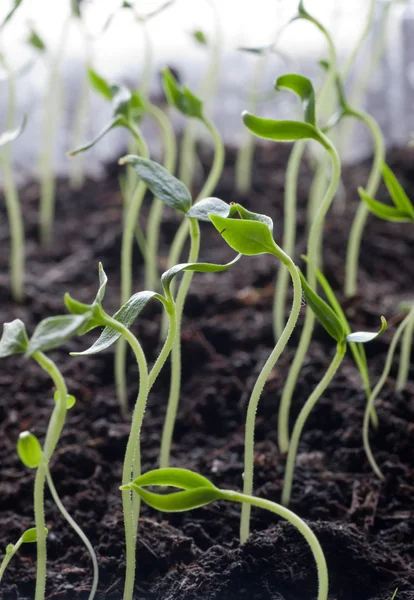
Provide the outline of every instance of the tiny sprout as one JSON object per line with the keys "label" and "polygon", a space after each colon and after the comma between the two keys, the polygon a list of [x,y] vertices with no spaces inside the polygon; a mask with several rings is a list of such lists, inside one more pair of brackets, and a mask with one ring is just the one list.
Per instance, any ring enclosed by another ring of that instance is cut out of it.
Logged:
{"label": "tiny sprout", "polygon": [[[33,543],[37,542],[37,532],[36,528],[31,528],[26,530],[15,544],[8,544],[6,548],[5,556],[4,556],[0,566],[0,584],[2,579],[8,565],[12,558],[17,552],[23,543]],[[46,537],[48,533],[48,530],[45,526],[44,531],[44,536]]]}
{"label": "tiny sprout", "polygon": [[34,469],[38,467],[43,455],[41,446],[36,436],[27,431],[20,433],[17,445],[17,451],[20,459],[25,466],[29,468]]}
{"label": "tiny sprout", "polygon": [[[67,394],[66,397],[66,402],[67,408],[68,410],[72,408],[76,403],[76,397],[70,394]],[[54,401],[57,403],[60,399],[60,397],[58,391],[55,391],[54,396]]]}
{"label": "tiny sprout", "polygon": [[[195,509],[209,504],[218,500],[223,500],[240,503],[268,510],[289,521],[304,537],[309,545],[316,563],[318,576],[318,600],[328,600],[328,574],[325,556],[317,538],[308,525],[293,512],[274,502],[231,490],[219,489],[206,478],[194,472],[185,469],[173,468],[165,468],[147,472],[126,485],[120,486],[123,491],[131,490],[138,494],[143,501],[151,507],[162,512],[180,512]],[[179,491],[167,494],[151,492],[145,489],[148,486],[168,486],[178,488]]]}

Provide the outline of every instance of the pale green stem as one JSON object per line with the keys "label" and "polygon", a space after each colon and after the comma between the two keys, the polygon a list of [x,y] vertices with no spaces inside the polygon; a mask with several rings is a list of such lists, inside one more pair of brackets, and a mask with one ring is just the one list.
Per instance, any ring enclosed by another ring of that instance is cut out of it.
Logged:
{"label": "pale green stem", "polygon": [[[307,310],[299,344],[286,380],[279,409],[278,432],[279,449],[283,453],[287,452],[289,444],[289,417],[291,401],[300,370],[307,352],[313,331],[315,319],[313,311]],[[319,245],[323,236],[323,226],[326,215],[332,203],[340,178],[340,160],[334,147],[327,138],[325,138],[332,159],[333,167],[330,184],[321,202],[317,213],[312,224],[309,235],[307,253],[308,260],[307,267],[307,280],[311,288],[316,288],[316,271]]]}
{"label": "pale green stem", "polygon": [[384,369],[379,380],[373,390],[365,409],[363,424],[363,443],[366,455],[373,470],[380,479],[384,479],[384,476],[376,462],[371,449],[369,439],[369,415],[376,399],[384,386],[390,372],[396,348],[403,331],[414,317],[414,307],[399,325],[392,339],[387,355]]}
{"label": "pale green stem", "polygon": [[[360,201],[357,212],[351,227],[348,242],[346,260],[345,289],[345,296],[350,297],[355,295],[357,291],[357,284],[358,266],[362,236],[367,219],[370,211],[364,201]],[[383,135],[376,121],[369,115],[363,111],[354,110],[353,115],[367,126],[373,138],[374,150],[374,157],[366,189],[366,193],[373,198],[376,194],[381,180],[382,167],[385,157],[385,144]]]}
{"label": "pale green stem", "polygon": [[0,584],[8,565],[15,554],[16,554],[20,547],[23,543],[23,537],[20,537],[18,541],[14,544],[12,549],[8,553],[7,550],[5,555],[6,556],[4,556],[0,566]]}
{"label": "pale green stem", "polygon": [[[176,297],[176,324],[177,332],[172,349],[170,390],[167,408],[166,417],[164,423],[161,441],[160,460],[160,468],[169,467],[169,462],[174,428],[180,395],[181,381],[181,342],[180,337],[182,317],[184,306],[188,291],[193,275],[192,271],[185,271]],[[196,219],[188,218],[190,229],[191,244],[188,262],[193,263],[197,262],[198,258],[200,243],[200,233],[198,221]]]}
{"label": "pale green stem", "polygon": [[[18,192],[14,177],[12,162],[12,144],[10,143],[3,148],[3,160],[4,194],[10,229],[10,241],[11,245],[10,254],[10,272],[12,296],[17,302],[23,302],[25,293],[24,288],[24,265],[25,261],[24,240],[24,229],[22,216]],[[16,85],[15,76],[12,70],[3,56],[1,61],[8,75],[8,86],[9,94],[6,118],[6,130],[12,130],[15,126],[16,102]]]}
{"label": "pale green stem", "polygon": [[[283,250],[289,256],[293,256],[295,247],[296,227],[297,184],[301,160],[305,149],[306,141],[298,141],[294,146],[290,154],[286,172],[285,195],[284,201]],[[285,312],[289,273],[287,269],[280,268],[277,277],[273,305],[273,322],[275,341],[281,336],[285,323]]]}
{"label": "pale green stem", "polygon": [[[254,448],[254,439],[256,415],[258,404],[265,384],[271,372],[285,347],[295,327],[300,313],[302,298],[302,291],[300,279],[297,268],[289,256],[283,253],[282,258],[283,264],[288,270],[292,279],[293,287],[293,300],[292,309],[286,325],[275,347],[263,367],[256,381],[250,397],[247,410],[245,434],[244,467],[244,479],[243,492],[246,494],[253,494]],[[241,543],[245,543],[248,538],[250,530],[250,507],[247,503],[242,506],[240,528],[240,539]]]}
{"label": "pale green stem", "polygon": [[61,500],[54,485],[49,469],[47,467],[46,475],[48,486],[49,488],[55,503],[62,515],[80,538],[86,547],[91,557],[93,568],[93,580],[91,590],[88,597],[88,600],[92,600],[95,596],[97,589],[99,577],[99,569],[96,555],[91,543],[85,533],[72,517],[66,509]]}
{"label": "pale green stem", "polygon": [[64,380],[54,362],[38,350],[31,356],[39,365],[51,378],[57,390],[59,396],[53,411],[48,426],[43,451],[43,457],[36,471],[34,491],[34,507],[37,542],[37,564],[36,579],[35,600],[44,600],[45,596],[46,580],[46,544],[44,502],[44,491],[49,461],[59,440],[66,419],[67,407],[67,388]]}
{"label": "pale green stem", "polygon": [[317,600],[328,600],[328,571],[324,553],[316,536],[307,524],[294,513],[288,509],[274,502],[229,490],[220,490],[223,499],[242,503],[245,505],[257,507],[274,513],[290,522],[304,537],[309,545],[316,563],[318,576],[318,593]]}
{"label": "pale green stem", "polygon": [[338,343],[335,356],[324,376],[318,384],[302,408],[295,422],[290,442],[285,471],[282,494],[282,504],[287,507],[290,502],[296,458],[299,442],[303,429],[310,414],[333,378],[342,361],[346,351],[346,342]]}
{"label": "pale green stem", "polygon": [[307,225],[309,230],[318,209],[320,198],[322,198],[328,185],[329,177],[328,168],[329,156],[325,152],[321,158],[316,162],[316,166],[309,193],[309,197],[307,209]]}
{"label": "pale green stem", "polygon": [[401,345],[401,349],[398,373],[396,387],[396,391],[401,391],[405,389],[407,382],[409,373],[411,353],[413,334],[414,336],[414,313],[412,317],[407,325],[402,340]]}
{"label": "pale green stem", "polygon": [[[147,232],[147,249],[145,263],[145,288],[149,290],[156,290],[159,280],[157,262],[159,246],[159,241],[160,227],[164,208],[164,204],[160,199],[153,197],[148,219]],[[161,130],[162,134],[164,149],[164,166],[172,175],[175,171],[177,154],[175,134],[170,121],[164,112],[153,104],[148,103],[146,107],[148,114],[152,116],[157,123]]]}
{"label": "pale green stem", "polygon": [[151,390],[172,349],[177,332],[177,326],[176,307],[174,301],[170,303],[164,302],[164,307],[169,319],[168,318],[169,324],[168,333],[161,351],[149,374],[149,390]]}
{"label": "pale green stem", "polygon": [[50,69],[50,73],[44,111],[43,134],[43,147],[40,158],[40,177],[41,189],[39,223],[40,225],[40,236],[41,242],[44,247],[49,247],[52,241],[53,233],[53,226],[55,207],[55,184],[54,159],[56,134],[58,126],[59,114],[61,110],[62,93],[61,84],[59,80],[59,70],[60,64],[65,47],[71,21],[71,17],[65,20],[60,37],[60,42],[55,55],[52,60]]}

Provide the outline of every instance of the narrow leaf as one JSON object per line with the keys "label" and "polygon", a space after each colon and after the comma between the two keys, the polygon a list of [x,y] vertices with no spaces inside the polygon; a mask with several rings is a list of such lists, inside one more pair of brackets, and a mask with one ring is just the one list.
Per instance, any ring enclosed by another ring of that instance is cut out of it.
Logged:
{"label": "narrow leaf", "polygon": [[33,28],[31,28],[26,42],[38,51],[44,53],[46,50],[46,46],[43,40],[42,39]]}
{"label": "narrow leaf", "polygon": [[299,74],[288,74],[278,78],[275,85],[276,90],[285,89],[293,92],[301,99],[304,110],[304,118],[305,122],[317,128],[315,108],[315,94],[313,86],[309,79]]}
{"label": "narrow leaf", "polygon": [[397,208],[411,216],[414,221],[414,208],[410,200],[396,177],[389,167],[383,162],[382,171],[383,177],[385,184],[392,199],[394,203]]}
{"label": "narrow leaf", "polygon": [[192,34],[193,39],[201,45],[206,46],[208,45],[208,40],[206,34],[201,30],[196,30],[190,33]]}
{"label": "narrow leaf", "polygon": [[26,467],[33,469],[38,467],[42,458],[42,449],[37,437],[32,434],[28,431],[20,433],[17,445],[17,452],[20,459]]}
{"label": "narrow leaf", "polygon": [[188,211],[187,216],[201,221],[210,222],[209,214],[212,214],[224,217],[228,217],[230,213],[230,205],[222,200],[217,198],[212,197],[203,199],[194,204]]}
{"label": "narrow leaf", "polygon": [[27,120],[27,115],[25,114],[22,121],[21,125],[17,128],[16,129],[3,132],[0,136],[0,147],[5,145],[13,141],[19,137],[23,132],[25,128]]}
{"label": "narrow leaf", "polygon": [[343,342],[345,338],[344,328],[340,319],[331,308],[309,285],[299,269],[303,292],[307,303],[315,315],[317,319],[328,333],[332,337],[339,343]]}
{"label": "narrow leaf", "polygon": [[242,118],[245,125],[252,133],[259,137],[275,141],[286,142],[291,142],[302,139],[314,139],[326,147],[326,143],[319,133],[318,129],[308,123],[296,121],[284,120],[275,120],[258,117],[246,111],[242,112]]}
{"label": "narrow leaf", "polygon": [[385,318],[381,315],[381,329],[377,332],[363,332],[365,331],[355,332],[347,335],[346,340],[349,342],[367,343],[374,340],[382,334],[383,334],[387,327],[387,322]]}
{"label": "narrow leaf", "polygon": [[197,118],[203,120],[203,108],[201,100],[190,91],[187,87],[181,88],[181,87],[176,79],[168,68],[163,70],[163,84],[164,90],[168,103],[187,116]]}
{"label": "narrow leaf", "polygon": [[214,489],[217,489],[208,479],[201,475],[187,469],[168,467],[170,468],[161,468],[152,470],[140,476],[133,481],[134,484],[140,487],[151,486],[169,486],[183,489],[188,491],[202,487],[203,488],[210,487]]}
{"label": "narrow leaf", "polygon": [[379,218],[394,222],[412,222],[414,219],[414,215],[410,212],[405,211],[384,204],[376,200],[368,195],[362,187],[358,188],[358,192],[361,198],[366,204],[372,213]]}
{"label": "narrow leaf", "polygon": [[108,280],[107,276],[103,268],[103,266],[101,262],[100,262],[98,266],[99,286],[97,294],[95,300],[94,304],[101,304],[105,294],[106,287]]}
{"label": "narrow leaf", "polygon": [[20,319],[16,319],[11,322],[3,324],[3,333],[0,342],[0,358],[4,358],[16,354],[24,354],[28,348],[29,342],[24,323]]}
{"label": "narrow leaf", "polygon": [[23,0],[14,0],[12,7],[6,15],[2,22],[0,24],[0,30],[10,21],[14,14],[21,4]]}
{"label": "narrow leaf", "polygon": [[111,87],[105,78],[98,74],[95,70],[88,66],[87,72],[88,78],[90,83],[93,88],[107,100],[112,100],[113,94],[112,95]]}
{"label": "narrow leaf", "polygon": [[187,491],[177,492],[171,493],[166,495],[150,492],[132,483],[130,485],[131,489],[137,493],[146,504],[157,510],[164,512],[181,512],[198,508],[206,505],[222,497],[222,493],[216,488],[207,487],[205,488],[199,488]]}
{"label": "narrow leaf", "polygon": [[130,164],[139,177],[145,182],[148,188],[153,194],[156,197],[163,201],[166,205],[182,212],[187,213],[191,206],[192,200],[191,195],[186,186],[166,169],[154,161],[134,155],[127,155],[119,160],[119,164]]}
{"label": "narrow leaf", "polygon": [[257,221],[253,221],[242,219],[238,219],[226,218],[211,214],[210,219],[223,238],[231,248],[240,253],[249,256],[268,253],[278,256],[277,251],[277,247],[273,239],[270,228],[264,223]]}
{"label": "narrow leaf", "polygon": [[40,322],[36,328],[29,342],[26,352],[26,356],[30,356],[37,351],[46,351],[57,347],[78,333],[78,331],[85,323],[88,318],[88,313],[81,315],[60,315],[53,317],[47,318]]}
{"label": "narrow leaf", "polygon": [[98,135],[89,142],[75,149],[68,152],[67,155],[71,157],[90,149],[92,147],[99,141],[111,130],[117,127],[122,125],[124,121],[123,117],[121,115],[117,115],[102,129]]}

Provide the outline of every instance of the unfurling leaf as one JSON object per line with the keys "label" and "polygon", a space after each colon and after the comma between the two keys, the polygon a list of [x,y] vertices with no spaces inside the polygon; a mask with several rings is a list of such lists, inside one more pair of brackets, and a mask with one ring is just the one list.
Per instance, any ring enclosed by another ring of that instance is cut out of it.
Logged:
{"label": "unfurling leaf", "polygon": [[187,86],[181,87],[176,79],[168,68],[163,70],[163,84],[164,90],[168,103],[187,116],[204,120],[203,109],[203,103],[196,95],[191,92]]}
{"label": "unfurling leaf", "polygon": [[395,207],[386,205],[370,197],[363,188],[358,188],[359,195],[366,204],[371,212],[378,217],[389,221],[400,222],[410,222],[414,221],[414,206],[391,170],[384,162],[382,168],[383,179]]}
{"label": "unfurling leaf", "polygon": [[367,332],[361,331],[352,333],[346,336],[346,339],[348,342],[367,343],[374,340],[382,334],[383,334],[387,327],[387,322],[385,318],[381,315],[381,329],[377,332]]}
{"label": "unfurling leaf", "polygon": [[17,452],[22,463],[27,467],[33,469],[38,467],[42,458],[42,449],[37,437],[32,434],[28,431],[20,433],[17,445]]}
{"label": "unfurling leaf", "polygon": [[284,89],[289,90],[296,94],[301,99],[304,110],[304,118],[305,122],[316,128],[317,126],[315,108],[315,94],[313,86],[310,80],[302,75],[294,74],[288,74],[278,78],[275,85],[276,90]]}
{"label": "unfurling leaf", "polygon": [[0,358],[4,358],[16,354],[24,354],[28,348],[29,342],[24,323],[20,319],[16,319],[11,322],[3,324],[3,334],[0,341]]}
{"label": "unfurling leaf", "polygon": [[212,214],[211,213],[210,220],[231,248],[240,253],[249,256],[268,253],[278,256],[278,249],[273,239],[271,231],[268,225],[262,222],[251,220],[226,218]]}

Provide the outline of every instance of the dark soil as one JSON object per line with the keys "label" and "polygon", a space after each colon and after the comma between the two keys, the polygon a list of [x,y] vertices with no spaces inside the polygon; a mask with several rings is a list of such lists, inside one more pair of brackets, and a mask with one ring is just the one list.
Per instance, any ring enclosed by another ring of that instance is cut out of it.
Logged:
{"label": "dark soil", "polygon": [[[362,447],[361,428],[365,401],[359,377],[349,356],[311,416],[301,441],[291,506],[317,533],[328,560],[331,600],[389,600],[398,585],[398,600],[414,599],[414,369],[405,392],[395,393],[396,364],[377,405],[381,427],[370,435],[374,454],[386,478],[380,483],[371,471]],[[271,308],[277,263],[270,255],[242,259],[232,270],[219,275],[195,275],[187,303],[183,331],[183,389],[174,440],[173,464],[200,472],[222,487],[240,489],[242,485],[244,424],[247,401],[256,376],[272,345]],[[244,547],[238,545],[239,505],[217,503],[195,511],[166,516],[144,507],[139,532],[135,600],[315,600],[317,582],[313,559],[304,540],[291,526],[265,511],[252,511],[252,536]],[[122,596],[124,572],[124,537],[120,493],[121,466],[128,434],[128,421],[121,419],[113,384],[113,353],[74,359],[67,352],[84,349],[97,333],[73,340],[52,354],[78,401],[70,413],[51,466],[55,484],[68,510],[86,532],[97,551],[100,567],[99,600],[119,600]],[[63,294],[66,290],[81,301],[91,301],[96,293],[98,261],[102,261],[109,278],[105,306],[110,313],[119,307],[119,263],[121,232],[121,198],[117,185],[117,168],[111,168],[105,181],[88,183],[81,192],[70,192],[65,180],[58,184],[56,226],[53,247],[45,252],[37,243],[37,186],[28,186],[22,193],[27,240],[27,299],[20,307],[11,300],[7,273],[9,248],[7,221],[3,206],[0,230],[0,322],[21,318],[30,333],[41,318],[63,312]],[[17,540],[24,528],[33,526],[33,472],[21,466],[14,447],[20,431],[29,429],[42,439],[53,405],[51,382],[34,362],[14,357],[1,363],[0,430],[0,549]],[[398,316],[398,302],[413,295],[414,228],[408,224],[390,224],[371,217],[362,243],[360,296],[344,304],[354,329],[376,329],[382,314],[392,323],[385,335],[367,347],[372,381],[378,380]],[[46,495],[46,516],[48,528],[48,600],[86,600],[91,583],[91,567],[87,552]],[[283,384],[299,336],[295,333],[265,388],[257,414],[255,494],[279,501],[285,461],[276,448],[277,410]],[[324,271],[342,301],[345,249],[351,220],[357,205],[356,186],[365,182],[370,162],[344,170],[347,198],[332,209],[325,226]],[[283,191],[288,148],[269,145],[258,150],[253,193],[243,200],[248,208],[273,215],[276,240],[282,241]],[[157,466],[160,435],[167,400],[169,376],[165,368],[151,395],[143,427],[143,471]],[[291,422],[326,369],[335,350],[333,342],[317,328],[294,398]],[[35,546],[25,545],[8,566],[0,596],[4,600],[34,598]],[[152,363],[158,349],[159,308],[150,304],[134,327]],[[413,150],[392,151],[388,158],[410,197],[414,198]],[[223,262],[234,254],[207,223],[202,229],[202,259]],[[297,258],[305,248],[305,202],[312,177],[304,167],[299,183],[300,199]],[[233,191],[233,153],[229,151],[224,177],[216,195],[228,201],[238,199]],[[162,233],[164,255],[180,220],[167,210]],[[137,372],[131,357],[128,374],[131,405],[137,390]],[[134,290],[142,289],[143,262],[136,251]]]}

